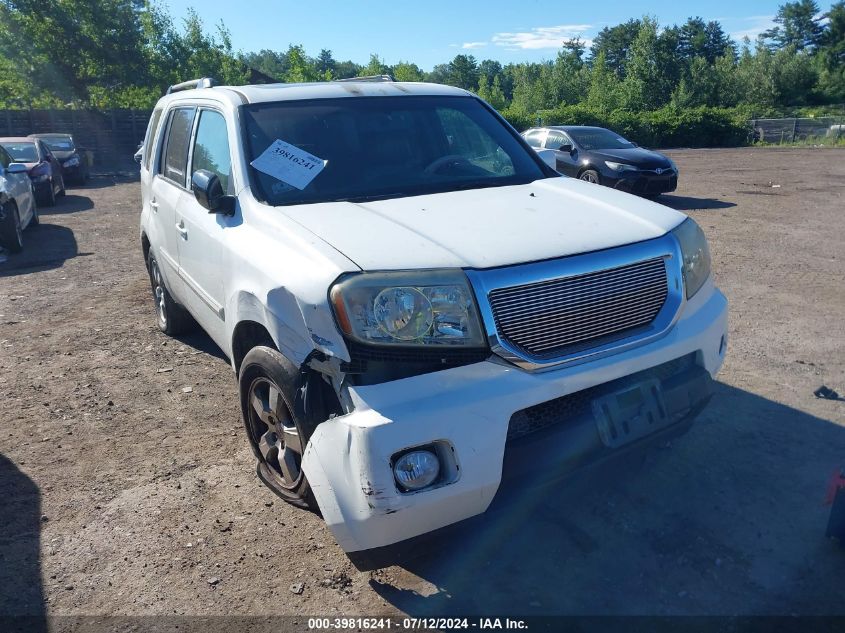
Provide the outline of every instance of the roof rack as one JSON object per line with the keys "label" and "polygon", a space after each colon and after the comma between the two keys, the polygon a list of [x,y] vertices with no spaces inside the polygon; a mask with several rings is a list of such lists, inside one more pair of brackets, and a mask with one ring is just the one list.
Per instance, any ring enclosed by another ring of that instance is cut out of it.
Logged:
{"label": "roof rack", "polygon": [[201,78],[187,81],[176,84],[169,87],[166,94],[170,94],[175,92],[193,89],[212,88],[216,83],[214,79],[210,77]]}
{"label": "roof rack", "polygon": [[333,80],[339,82],[392,82],[395,80],[389,75],[385,74],[383,75],[377,75],[348,78]]}

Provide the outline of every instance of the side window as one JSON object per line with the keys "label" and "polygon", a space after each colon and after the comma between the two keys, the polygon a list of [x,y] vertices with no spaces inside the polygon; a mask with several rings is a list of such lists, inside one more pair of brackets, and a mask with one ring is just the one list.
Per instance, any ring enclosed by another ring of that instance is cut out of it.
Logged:
{"label": "side window", "polygon": [[153,113],[149,124],[146,137],[144,143],[144,163],[148,171],[151,168],[152,158],[155,153],[153,145],[154,146],[161,116],[161,109],[156,109]]}
{"label": "side window", "polygon": [[210,110],[203,110],[200,114],[192,157],[191,174],[200,169],[208,170],[218,176],[224,192],[230,193],[231,179],[231,163],[226,123],[223,115],[218,112]]}
{"label": "side window", "polygon": [[166,143],[163,154],[162,168],[161,172],[164,177],[184,187],[189,145],[193,120],[196,108],[177,108],[172,111],[169,121]]}
{"label": "side window", "polygon": [[11,158],[7,152],[0,146],[0,165],[4,168],[8,168],[11,163]]}

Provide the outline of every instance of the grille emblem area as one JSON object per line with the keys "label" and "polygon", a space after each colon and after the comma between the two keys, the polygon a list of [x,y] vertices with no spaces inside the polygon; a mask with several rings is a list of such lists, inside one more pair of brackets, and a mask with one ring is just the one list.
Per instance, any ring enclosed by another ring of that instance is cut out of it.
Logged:
{"label": "grille emblem area", "polygon": [[668,234],[656,240],[553,260],[496,269],[466,271],[476,293],[491,348],[496,354],[525,369],[536,371],[641,345],[665,334],[674,322],[683,303],[679,248],[674,238]]}

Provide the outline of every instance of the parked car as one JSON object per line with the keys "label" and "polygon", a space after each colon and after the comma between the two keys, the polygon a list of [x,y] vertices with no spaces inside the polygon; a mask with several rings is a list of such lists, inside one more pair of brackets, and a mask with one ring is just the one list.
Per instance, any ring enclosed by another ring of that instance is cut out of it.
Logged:
{"label": "parked car", "polygon": [[25,164],[28,170],[29,176],[33,183],[38,203],[47,206],[53,206],[56,202],[56,197],[65,195],[65,188],[61,166],[57,159],[41,140],[24,137],[9,137],[0,139],[0,144],[11,156],[14,161]]}
{"label": "parked car", "polygon": [[23,248],[23,230],[29,226],[39,224],[39,219],[32,183],[28,175],[27,166],[21,163],[15,162],[7,151],[0,146],[0,245],[13,253],[20,252]]}
{"label": "parked car", "polygon": [[727,302],[712,280],[707,242],[697,223],[672,209],[558,174],[487,104],[462,89],[430,84],[369,81],[223,87],[204,79],[173,87],[154,107],[142,151],[140,243],[150,276],[158,327],[172,336],[200,325],[227,355],[236,374],[245,430],[263,482],[292,505],[318,509],[340,544],[360,570],[383,565],[416,548],[428,533],[484,512],[494,498],[521,499],[534,484],[558,479],[575,468],[683,433],[708,401],[726,350]]}
{"label": "parked car", "polygon": [[89,176],[88,162],[83,154],[84,150],[76,146],[72,135],[60,133],[31,134],[29,138],[40,139],[52,153],[61,165],[64,182],[78,185],[84,185]]}
{"label": "parked car", "polygon": [[557,160],[556,169],[563,174],[593,183],[605,185],[627,192],[653,198],[677,189],[678,169],[674,162],[663,154],[642,148],[606,128],[581,126],[552,126],[535,128],[524,131],[523,136],[534,149],[548,149],[554,151]]}

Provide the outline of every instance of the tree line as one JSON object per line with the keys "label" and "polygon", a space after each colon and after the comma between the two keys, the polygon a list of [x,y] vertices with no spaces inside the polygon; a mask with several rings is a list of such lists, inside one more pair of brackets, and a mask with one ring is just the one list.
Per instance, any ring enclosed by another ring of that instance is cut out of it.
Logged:
{"label": "tree line", "polygon": [[0,0],[0,107],[119,107],[150,108],[169,85],[192,77],[212,76],[225,83],[322,81],[359,76],[388,74],[401,81],[427,81],[454,85],[477,93],[519,126],[529,125],[537,119],[575,118],[601,122],[638,113],[730,110],[730,117],[776,114],[797,106],[820,106],[845,103],[845,0],[821,12],[815,0],[797,0],[779,6],[774,26],[753,41],[734,42],[719,23],[692,16],[681,25],[663,26],[648,16],[601,29],[589,48],[578,38],[565,43],[552,59],[540,62],[507,64],[462,53],[426,72],[411,60],[389,65],[374,53],[366,64],[335,59],[331,50],[325,48],[313,57],[295,43],[280,51],[239,52],[233,49],[230,34],[222,23],[210,27],[192,10],[178,25],[165,9],[149,0]]}

